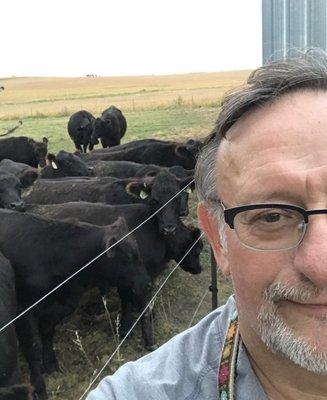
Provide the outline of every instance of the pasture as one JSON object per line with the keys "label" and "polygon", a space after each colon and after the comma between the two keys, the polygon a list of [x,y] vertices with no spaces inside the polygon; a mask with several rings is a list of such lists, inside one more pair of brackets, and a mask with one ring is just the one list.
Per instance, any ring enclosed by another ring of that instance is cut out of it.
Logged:
{"label": "pasture", "polygon": [[[8,137],[25,135],[39,140],[45,135],[49,140],[49,152],[55,153],[62,149],[74,152],[74,146],[67,133],[67,124],[69,115],[84,108],[98,117],[102,110],[113,104],[122,110],[127,120],[127,131],[122,142],[147,138],[167,139],[179,141],[190,138],[203,138],[211,131],[218,112],[221,96],[228,90],[245,82],[249,71],[206,73],[168,76],[128,77],[107,78],[103,77],[67,78],[18,78],[2,79],[0,83],[6,88],[0,95],[0,135],[22,120],[24,124]],[[101,299],[95,290],[84,294],[76,313],[57,329],[55,344],[60,364],[61,373],[55,373],[46,378],[50,399],[67,400],[77,400],[114,350],[119,340],[117,329],[119,322],[119,301],[113,289],[106,300]],[[191,275],[178,268],[171,277],[154,302],[154,327],[156,342],[160,345],[179,332],[194,324],[211,310],[211,296],[208,290],[210,283],[210,247],[206,244],[201,256],[203,271],[200,275]],[[147,353],[142,347],[140,337],[140,330],[137,325],[134,333],[115,356],[101,376],[111,373],[128,360],[133,360]],[[218,273],[219,283],[219,302],[221,305],[231,292],[230,283]],[[196,197],[193,193],[190,202],[190,213],[185,222],[196,225]],[[170,268],[156,282],[157,288],[171,270]],[[23,364],[24,380],[28,382],[28,368]]]}

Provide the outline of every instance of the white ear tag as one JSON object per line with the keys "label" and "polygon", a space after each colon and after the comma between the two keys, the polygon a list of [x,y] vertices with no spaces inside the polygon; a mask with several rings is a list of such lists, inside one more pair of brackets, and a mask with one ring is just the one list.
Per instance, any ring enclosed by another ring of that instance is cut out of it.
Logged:
{"label": "white ear tag", "polygon": [[188,186],[185,190],[186,193],[191,194],[192,193],[192,189],[189,187]]}
{"label": "white ear tag", "polygon": [[54,169],[58,169],[58,167],[54,161],[52,161],[51,164],[53,168]]}
{"label": "white ear tag", "polygon": [[141,199],[145,199],[149,196],[148,195],[145,191],[141,190],[140,193],[140,197]]}

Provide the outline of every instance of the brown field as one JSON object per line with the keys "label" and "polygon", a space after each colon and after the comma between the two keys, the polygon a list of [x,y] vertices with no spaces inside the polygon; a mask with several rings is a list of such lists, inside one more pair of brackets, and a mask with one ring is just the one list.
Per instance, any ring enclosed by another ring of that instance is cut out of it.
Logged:
{"label": "brown field", "polygon": [[98,114],[110,104],[114,103],[118,107],[126,111],[130,111],[163,108],[185,105],[194,107],[218,105],[222,94],[232,87],[238,86],[244,83],[250,71],[232,71],[234,72],[197,73],[182,75],[123,77],[94,77],[71,78],[13,78],[0,80],[5,89],[0,95],[0,119],[6,120],[24,118],[32,116],[65,116],[84,108],[93,113]]}

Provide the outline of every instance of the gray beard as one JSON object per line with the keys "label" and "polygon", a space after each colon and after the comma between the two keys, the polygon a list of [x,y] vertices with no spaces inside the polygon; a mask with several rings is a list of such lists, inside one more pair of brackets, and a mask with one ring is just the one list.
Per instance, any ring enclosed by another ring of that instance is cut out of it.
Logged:
{"label": "gray beard", "polygon": [[[281,284],[272,284],[265,290],[264,294],[265,300],[258,313],[259,331],[261,339],[270,351],[282,355],[297,365],[307,370],[316,374],[327,375],[327,351],[322,351],[302,336],[296,336],[294,332],[284,321],[279,312],[276,303],[279,300],[306,301],[318,294],[319,290],[310,282],[305,281],[300,287],[294,288],[289,288]],[[327,318],[321,318],[322,322],[326,322],[326,330],[327,328]]]}

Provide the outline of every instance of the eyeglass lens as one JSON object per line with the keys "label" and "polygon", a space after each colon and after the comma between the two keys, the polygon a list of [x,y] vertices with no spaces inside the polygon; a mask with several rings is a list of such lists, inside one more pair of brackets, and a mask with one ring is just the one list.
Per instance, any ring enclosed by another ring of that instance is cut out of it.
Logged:
{"label": "eyeglass lens", "polygon": [[299,212],[295,210],[274,208],[264,208],[260,209],[250,210],[240,212],[235,216],[234,223],[234,227],[239,240],[245,245],[253,249],[268,250],[278,250],[292,248],[299,244],[303,237],[305,232],[306,226],[303,215]]}

